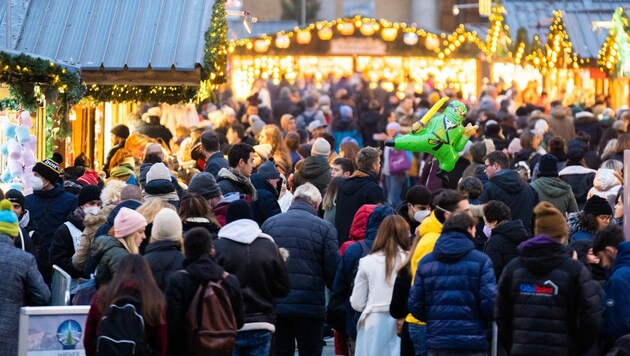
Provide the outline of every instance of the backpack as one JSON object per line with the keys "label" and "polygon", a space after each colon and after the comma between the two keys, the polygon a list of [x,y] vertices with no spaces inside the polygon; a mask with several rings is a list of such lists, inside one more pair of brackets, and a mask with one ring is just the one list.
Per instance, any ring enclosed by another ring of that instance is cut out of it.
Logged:
{"label": "backpack", "polygon": [[96,355],[144,355],[146,350],[145,345],[145,327],[144,320],[142,316],[142,309],[141,302],[135,298],[126,296],[118,299],[108,308],[99,325],[98,329],[96,349]]}
{"label": "backpack", "polygon": [[186,321],[187,335],[189,335],[189,343],[188,348],[192,355],[231,355],[236,343],[237,329],[237,324],[227,291],[222,287],[222,283],[229,274],[225,271],[221,281],[210,281],[200,285],[189,306],[186,313]]}

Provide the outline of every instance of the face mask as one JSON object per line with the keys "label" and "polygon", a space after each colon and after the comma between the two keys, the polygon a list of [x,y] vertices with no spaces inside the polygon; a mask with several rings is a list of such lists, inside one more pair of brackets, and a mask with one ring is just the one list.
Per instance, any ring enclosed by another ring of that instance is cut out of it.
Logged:
{"label": "face mask", "polygon": [[101,209],[101,208],[97,206],[91,206],[85,208],[84,211],[86,214],[87,215],[95,215],[99,213]]}
{"label": "face mask", "polygon": [[35,191],[40,191],[42,190],[44,186],[43,181],[41,178],[37,177],[32,177],[31,182],[31,188]]}
{"label": "face mask", "polygon": [[484,224],[483,231],[484,235],[489,238],[491,237],[491,230],[492,230],[488,224]]}
{"label": "face mask", "polygon": [[414,213],[414,220],[419,223],[420,223],[426,218],[430,215],[431,211],[429,210],[419,210]]}

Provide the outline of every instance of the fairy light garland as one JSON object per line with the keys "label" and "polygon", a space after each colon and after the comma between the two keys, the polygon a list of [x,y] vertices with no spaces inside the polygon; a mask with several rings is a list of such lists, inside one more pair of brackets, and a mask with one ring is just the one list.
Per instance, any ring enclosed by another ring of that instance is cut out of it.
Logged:
{"label": "fairy light garland", "polygon": [[598,63],[598,68],[609,76],[614,78],[619,75],[619,63],[621,48],[628,45],[630,42],[630,33],[629,18],[622,8],[618,8],[614,13],[612,19],[612,25],[604,43],[598,54],[597,65]]}

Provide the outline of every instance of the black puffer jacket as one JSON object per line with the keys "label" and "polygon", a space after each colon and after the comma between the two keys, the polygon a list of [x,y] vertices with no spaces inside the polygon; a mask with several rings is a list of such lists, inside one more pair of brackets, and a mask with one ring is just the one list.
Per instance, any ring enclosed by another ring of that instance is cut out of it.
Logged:
{"label": "black puffer jacket", "polygon": [[530,236],[524,228],[521,220],[514,220],[510,221],[504,221],[493,228],[491,237],[486,244],[484,252],[489,256],[492,262],[495,275],[498,280],[504,268],[508,263],[519,255],[517,247],[521,243],[528,239]]}
{"label": "black puffer jacket", "polygon": [[154,278],[159,288],[164,291],[171,275],[178,270],[182,269],[184,257],[181,251],[180,242],[164,240],[165,241],[155,241],[147,245],[144,256],[146,260],[151,268]]}
{"label": "black puffer jacket", "polygon": [[339,246],[348,240],[351,225],[355,214],[360,207],[366,204],[378,204],[384,201],[383,191],[378,184],[378,179],[375,173],[362,169],[358,169],[351,176],[343,182],[339,189],[336,202],[337,209],[336,210],[335,221]]}
{"label": "black puffer jacket", "polygon": [[509,355],[582,355],[592,347],[596,340],[602,311],[602,289],[582,263],[571,258],[571,249],[544,234],[527,241],[519,246],[520,256],[507,265],[500,279],[495,318],[498,324],[500,341]]}
{"label": "black puffer jacket", "polygon": [[586,203],[588,193],[592,188],[596,173],[595,170],[578,165],[572,165],[566,167],[559,172],[559,178],[566,182],[571,186],[573,194],[576,200],[579,210],[583,210]]}
{"label": "black puffer jacket", "polygon": [[485,203],[491,200],[498,200],[503,202],[510,207],[512,215],[512,220],[520,219],[527,231],[532,231],[533,217],[533,210],[539,201],[536,191],[524,181],[520,177],[515,171],[503,169],[495,175],[484,186],[483,194],[479,198],[479,203]]}
{"label": "black puffer jacket", "polygon": [[208,254],[204,254],[197,258],[184,260],[184,268],[187,273],[178,271],[172,275],[167,286],[165,294],[167,305],[167,318],[168,350],[167,355],[187,355],[192,353],[188,348],[189,335],[186,335],[186,312],[200,285],[209,281],[217,281],[222,280],[222,286],[230,297],[231,304],[236,320],[238,329],[243,326],[243,300],[238,279],[235,275],[229,275],[223,280],[224,269],[214,262]]}
{"label": "black puffer jacket", "polygon": [[281,255],[278,247],[270,236],[263,233],[255,221],[247,219],[240,219],[226,225],[220,230],[218,235],[219,239],[215,242],[216,260],[226,271],[238,277],[243,295],[244,301],[245,323],[267,323],[254,328],[273,330],[275,299],[286,296],[291,288],[286,264]]}

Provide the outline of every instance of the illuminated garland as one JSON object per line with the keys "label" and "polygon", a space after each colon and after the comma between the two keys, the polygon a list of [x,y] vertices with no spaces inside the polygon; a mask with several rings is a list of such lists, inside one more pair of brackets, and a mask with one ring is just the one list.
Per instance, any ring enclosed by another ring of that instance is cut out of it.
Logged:
{"label": "illuminated garland", "polygon": [[550,28],[550,32],[548,36],[548,40],[545,46],[546,51],[547,65],[550,68],[557,68],[573,66],[576,70],[578,67],[578,60],[577,55],[573,50],[573,46],[570,40],[562,18],[562,12],[557,9],[554,13],[554,20]]}
{"label": "illuminated garland", "polygon": [[205,39],[206,45],[204,59],[204,64],[201,75],[202,80],[209,80],[213,84],[224,84],[227,80],[227,55],[228,51],[227,30],[227,23],[226,0],[215,0],[213,6],[213,12],[210,26],[205,34]]}
{"label": "illuminated garland", "polygon": [[[25,109],[34,110],[39,104],[37,96],[34,89],[35,85],[41,85],[47,92],[46,94],[56,94],[60,98],[64,108],[76,103],[82,98],[85,93],[86,88],[78,74],[69,72],[68,70],[47,60],[32,57],[25,54],[21,54],[13,56],[6,52],[0,52],[0,82],[7,83],[10,87],[10,93]],[[57,90],[57,94],[52,92]]]}
{"label": "illuminated garland", "polygon": [[618,8],[614,13],[612,19],[612,25],[604,43],[598,54],[598,59],[597,61],[599,69],[611,77],[616,78],[619,74],[619,53],[621,48],[630,42],[630,31],[629,20],[627,15],[622,8]]}
{"label": "illuminated garland", "polygon": [[178,86],[143,86],[121,85],[110,85],[100,86],[95,84],[88,87],[88,91],[86,96],[98,102],[112,102],[116,103],[121,102],[135,101],[140,102],[160,102],[172,104],[178,103],[187,102],[195,98],[198,91],[198,87]]}

